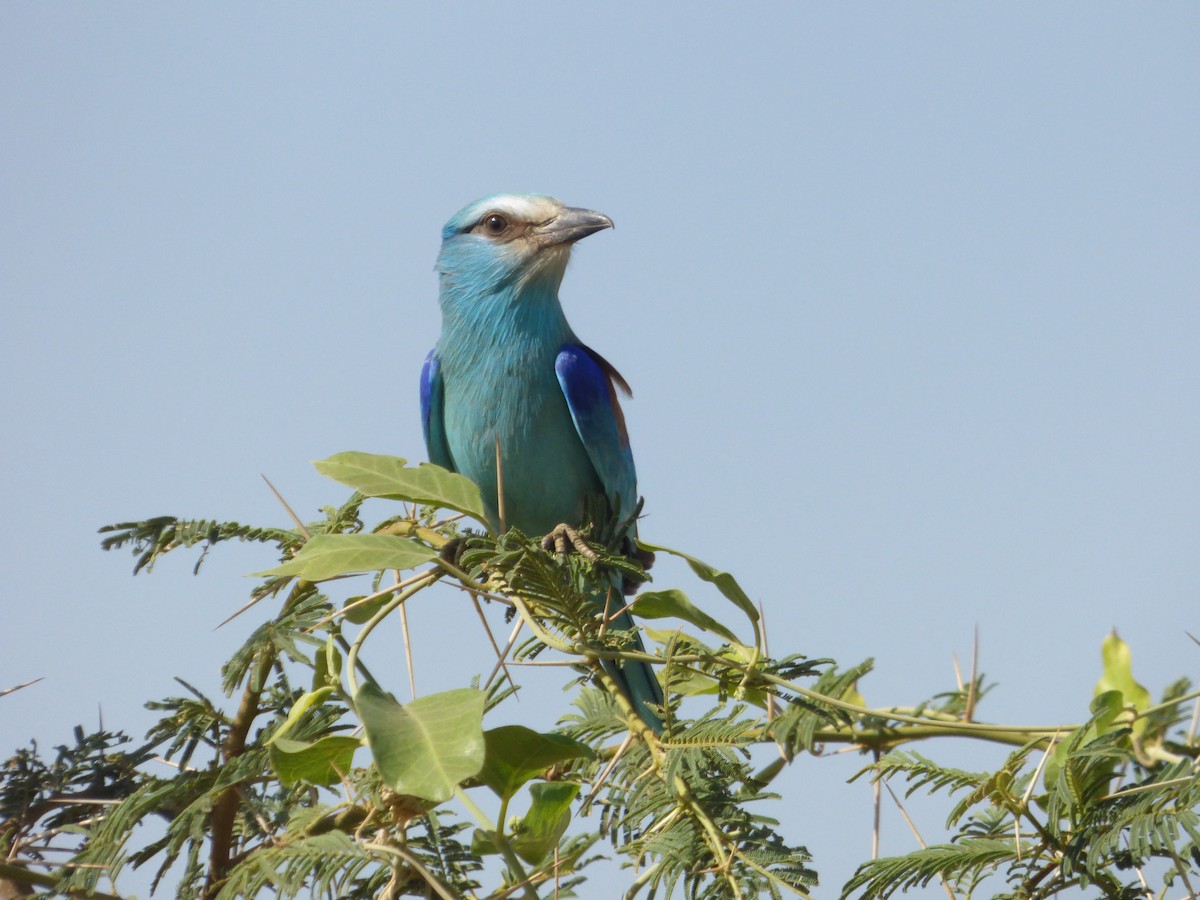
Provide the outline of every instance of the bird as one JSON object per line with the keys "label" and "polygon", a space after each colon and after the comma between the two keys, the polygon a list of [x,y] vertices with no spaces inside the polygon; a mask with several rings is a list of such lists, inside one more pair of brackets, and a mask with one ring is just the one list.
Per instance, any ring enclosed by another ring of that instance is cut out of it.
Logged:
{"label": "bird", "polygon": [[[480,487],[491,529],[513,526],[530,535],[555,535],[560,548],[598,502],[616,522],[627,523],[626,542],[632,556],[639,506],[635,465],[617,390],[632,396],[626,380],[598,353],[581,342],[568,323],[558,293],[575,242],[614,225],[609,216],[538,194],[495,194],[466,205],[445,224],[437,264],[442,331],[422,367],[420,385],[423,432],[430,462],[470,478]],[[663,724],[652,707],[662,707],[664,695],[650,665],[627,660],[623,666],[605,665],[644,722],[658,732]],[[594,600],[609,615],[624,605],[621,589]],[[627,609],[612,619],[612,628],[635,630]],[[614,586],[628,590],[631,586],[614,575]],[[639,635],[635,647],[644,649]]]}

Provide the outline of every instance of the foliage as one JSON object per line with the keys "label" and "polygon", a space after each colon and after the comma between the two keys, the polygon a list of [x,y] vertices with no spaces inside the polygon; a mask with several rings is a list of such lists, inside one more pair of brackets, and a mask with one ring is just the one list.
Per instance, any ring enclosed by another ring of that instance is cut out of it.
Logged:
{"label": "foliage", "polygon": [[[477,488],[454,473],[389,457],[343,452],[317,465],[322,472],[356,491],[317,522],[286,529],[162,517],[106,527],[104,547],[132,549],[138,572],[177,548],[239,540],[273,545],[280,559],[251,593],[255,603],[274,598],[278,607],[221,669],[233,709],[180,681],[186,693],[149,704],[162,717],[136,748],[123,735],[82,731],[48,763],[34,746],[15,753],[0,780],[0,895],[118,896],[126,867],[154,866],[157,886],[187,897],[566,897],[581,888],[605,838],[630,870],[628,895],[708,897],[806,896],[817,880],[806,849],[785,839],[768,814],[772,780],[784,766],[833,742],[873,752],[877,760],[863,774],[916,791],[954,796],[948,842],[862,865],[842,896],[883,897],[938,880],[968,896],[990,878],[1004,897],[1045,897],[1078,885],[1108,897],[1149,896],[1142,876],[1187,889],[1200,882],[1200,777],[1196,736],[1183,727],[1194,692],[1185,680],[1172,685],[1158,705],[1133,678],[1128,649],[1115,634],[1104,645],[1106,669],[1086,722],[1050,730],[975,722],[983,676],[912,708],[869,709],[856,687],[871,663],[839,669],[830,660],[768,656],[758,611],[731,575],[675,550],[647,546],[634,555],[611,539],[612,526],[585,531],[594,552],[557,555],[513,529],[501,535],[462,532],[439,508],[484,521]],[[376,626],[439,581],[506,605],[531,637],[513,651],[515,660],[554,656],[581,674],[573,705],[552,734],[512,725],[487,727],[488,714],[514,692],[503,664],[486,684],[456,684],[405,705],[374,679],[366,662]],[[635,614],[671,630],[642,629],[654,643],[647,653],[600,615],[590,598],[606,592],[615,570],[641,582],[650,552],[677,555],[730,605],[728,622],[700,610],[679,587],[643,592],[632,601]],[[661,734],[646,726],[601,663],[637,659],[657,665],[668,696]],[[946,768],[905,746],[935,736],[972,737],[1016,748],[995,772]],[[344,601],[335,600],[329,584],[366,573],[372,590]],[[363,524],[360,508],[368,495],[396,506],[373,528]],[[781,758],[756,772],[749,751],[773,743]],[[529,809],[521,818],[508,813],[517,798]]]}

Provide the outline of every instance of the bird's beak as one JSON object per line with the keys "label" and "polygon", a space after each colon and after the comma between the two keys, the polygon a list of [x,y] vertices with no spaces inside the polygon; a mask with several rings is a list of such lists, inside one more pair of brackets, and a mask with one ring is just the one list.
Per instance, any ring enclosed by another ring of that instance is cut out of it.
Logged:
{"label": "bird's beak", "polygon": [[581,239],[600,230],[613,227],[613,221],[604,214],[586,209],[568,207],[548,222],[532,230],[539,244],[544,247],[576,242]]}

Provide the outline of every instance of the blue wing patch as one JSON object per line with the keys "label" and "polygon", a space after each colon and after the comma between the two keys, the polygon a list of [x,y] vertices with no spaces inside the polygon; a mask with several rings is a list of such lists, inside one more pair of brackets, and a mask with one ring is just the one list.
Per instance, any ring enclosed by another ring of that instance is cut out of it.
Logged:
{"label": "blue wing patch", "polygon": [[444,429],[443,412],[443,386],[440,374],[440,362],[435,348],[429,352],[422,368],[420,386],[420,398],[422,421],[424,438],[430,462],[453,471],[454,466]]}
{"label": "blue wing patch", "polygon": [[633,512],[636,501],[636,473],[624,419],[617,397],[617,385],[630,394],[628,385],[610,364],[589,348],[580,344],[568,344],[561,349],[555,361],[555,370],[577,432],[614,510],[620,516],[628,516]]}

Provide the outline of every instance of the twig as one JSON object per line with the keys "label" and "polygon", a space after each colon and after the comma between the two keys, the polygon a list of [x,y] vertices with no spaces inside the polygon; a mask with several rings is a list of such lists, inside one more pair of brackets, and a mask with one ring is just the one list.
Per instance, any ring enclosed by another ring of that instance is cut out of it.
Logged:
{"label": "twig", "polygon": [[440,576],[432,571],[427,577],[428,581],[419,580],[402,593],[389,600],[362,628],[350,646],[347,657],[346,674],[349,689],[352,696],[357,695],[359,687],[356,672],[359,652],[366,638],[382,620],[398,607]]}
{"label": "twig", "polygon": [[361,846],[367,849],[388,854],[392,854],[399,857],[410,866],[425,880],[426,884],[445,900],[456,900],[456,895],[424,866],[420,859],[402,848],[397,846],[374,843],[365,843]]}
{"label": "twig", "polygon": [[518,667],[577,667],[585,663],[583,659],[576,659],[574,660],[551,660],[547,661],[539,660],[532,660],[510,661],[507,665]]}
{"label": "twig", "polygon": [[321,626],[358,608],[388,595],[407,588],[435,573],[440,574],[440,569],[427,569],[409,578],[382,589],[370,595],[358,598],[323,618],[310,627],[304,630],[303,634],[310,634]]}

